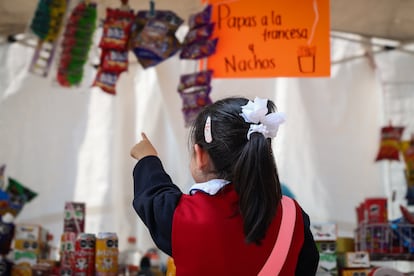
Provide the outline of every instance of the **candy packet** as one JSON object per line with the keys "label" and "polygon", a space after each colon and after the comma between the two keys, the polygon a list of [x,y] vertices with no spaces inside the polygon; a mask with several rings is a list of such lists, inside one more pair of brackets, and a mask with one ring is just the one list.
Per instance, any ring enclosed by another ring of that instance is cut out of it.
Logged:
{"label": "candy packet", "polygon": [[183,59],[190,59],[195,60],[204,58],[210,56],[215,53],[218,40],[218,38],[214,39],[201,41],[184,46],[180,54],[180,58]]}

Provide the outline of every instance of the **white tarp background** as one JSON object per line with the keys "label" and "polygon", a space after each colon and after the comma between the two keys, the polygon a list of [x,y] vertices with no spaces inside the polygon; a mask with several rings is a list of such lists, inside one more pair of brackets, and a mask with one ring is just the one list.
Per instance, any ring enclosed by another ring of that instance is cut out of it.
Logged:
{"label": "white tarp background", "polygon": [[[63,229],[63,209],[65,201],[86,202],[86,232],[93,233],[110,231],[119,234],[121,250],[128,235],[136,235],[143,250],[153,245],[148,234],[132,208],[132,169],[135,163],[129,155],[129,150],[140,138],[140,132],[144,130],[157,148],[166,169],[177,184],[185,190],[193,183],[188,170],[189,155],[188,138],[181,111],[181,100],[176,90],[180,75],[194,70],[194,64],[173,57],[154,68],[143,70],[131,55],[130,70],[122,75],[117,85],[117,96],[108,95],[97,88],[90,88],[96,70],[87,65],[84,84],[78,88],[61,88],[54,82],[55,68],[46,79],[27,73],[33,49],[18,44],[0,45],[0,164],[6,164],[6,176],[13,177],[39,194],[33,201],[27,204],[16,221],[41,224],[53,233],[57,244]],[[367,57],[332,65],[331,78],[214,79],[211,96],[213,100],[235,95],[267,97],[275,100],[279,110],[287,113],[287,121],[281,128],[274,144],[281,181],[291,188],[300,203],[314,222],[336,222],[341,235],[352,236],[356,223],[355,207],[366,197],[390,196],[392,191],[397,190],[397,202],[403,201],[405,193],[401,164],[374,163],[380,137],[380,127],[390,121],[407,126],[404,138],[414,131],[414,75],[414,57],[405,53],[391,51],[375,56],[376,69]],[[340,59],[363,49],[359,44],[332,39],[331,59]]]}

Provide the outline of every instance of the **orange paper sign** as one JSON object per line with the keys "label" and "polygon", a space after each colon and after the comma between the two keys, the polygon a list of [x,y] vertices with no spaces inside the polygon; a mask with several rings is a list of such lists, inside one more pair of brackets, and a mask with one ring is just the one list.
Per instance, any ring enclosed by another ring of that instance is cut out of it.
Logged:
{"label": "orange paper sign", "polygon": [[219,38],[215,54],[209,57],[207,63],[208,68],[214,70],[214,77],[222,78],[274,77],[278,76],[295,77],[313,77],[330,75],[330,49],[329,0],[272,1],[266,0],[207,0],[212,6],[212,21],[216,23],[213,38]]}

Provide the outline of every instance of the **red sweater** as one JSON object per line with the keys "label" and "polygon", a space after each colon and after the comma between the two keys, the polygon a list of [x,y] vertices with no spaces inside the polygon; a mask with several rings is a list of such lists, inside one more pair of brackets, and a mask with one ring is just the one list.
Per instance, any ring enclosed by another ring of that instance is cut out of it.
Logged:
{"label": "red sweater", "polygon": [[[243,229],[242,219],[238,212],[238,196],[232,185],[228,185],[221,191],[213,196],[200,192],[193,195],[182,195],[174,214],[172,234],[172,253],[177,269],[177,275],[183,276],[224,275],[257,275],[266,261],[275,243],[281,220],[280,205],[276,216],[260,246],[253,244],[246,244]],[[297,208],[297,219],[295,227],[294,239],[286,261],[280,275],[294,275],[299,254],[304,241],[302,212]]]}
{"label": "red sweater", "polygon": [[[137,213],[148,228],[156,245],[167,254],[173,257],[176,266],[177,276],[234,276],[255,276],[261,269],[271,253],[279,230],[281,219],[281,205],[260,246],[253,244],[246,244],[243,232],[242,218],[238,212],[238,196],[231,183],[227,185],[215,195],[210,195],[201,191],[191,195],[183,194],[165,172],[159,159],[153,156],[142,158],[134,168],[134,197],[133,206]],[[285,263],[279,275],[283,276],[298,275],[310,276],[315,274],[318,265],[319,255],[309,228],[309,218],[295,201],[296,211],[296,222],[293,235],[293,239]]]}

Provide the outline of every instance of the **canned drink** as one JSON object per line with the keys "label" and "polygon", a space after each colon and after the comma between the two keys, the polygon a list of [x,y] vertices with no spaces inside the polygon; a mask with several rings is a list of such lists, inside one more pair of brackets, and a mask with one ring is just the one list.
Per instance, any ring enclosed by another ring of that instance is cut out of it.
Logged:
{"label": "canned drink", "polygon": [[76,233],[72,232],[64,232],[61,236],[61,240],[60,253],[61,257],[60,272],[61,275],[72,275],[74,274],[75,264],[75,251]]}
{"label": "canned drink", "polygon": [[82,275],[93,276],[95,273],[95,252],[96,238],[94,234],[84,233],[80,233],[76,239],[75,248],[75,275]]}
{"label": "canned drink", "polygon": [[85,224],[85,203],[77,202],[67,202],[65,203],[64,212],[64,232],[73,232],[77,234],[82,233],[84,232]]}
{"label": "canned drink", "polygon": [[110,232],[101,232],[97,234],[96,243],[95,268],[96,276],[113,276],[117,275],[118,269],[118,257],[119,253],[118,246],[118,238],[116,233]]}

